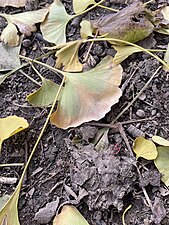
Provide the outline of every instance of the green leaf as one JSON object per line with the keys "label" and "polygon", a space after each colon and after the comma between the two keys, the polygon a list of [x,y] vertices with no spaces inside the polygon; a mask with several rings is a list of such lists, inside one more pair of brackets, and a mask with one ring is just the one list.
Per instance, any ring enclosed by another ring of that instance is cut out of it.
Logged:
{"label": "green leaf", "polygon": [[119,65],[115,65],[112,61],[113,57],[109,56],[101,61],[96,67],[89,71],[81,73],[68,73],[64,72],[66,79],[64,87],[62,89],[59,100],[57,111],[52,114],[50,122],[61,128],[66,129],[70,127],[74,127],[86,122],[93,120],[99,120],[110,110],[111,106],[118,102],[119,98],[121,97],[122,93],[119,87],[121,81],[122,75],[122,67]]}
{"label": "green leaf", "polygon": [[77,209],[73,206],[68,205],[64,205],[60,214],[59,214],[54,218],[53,225],[89,225],[87,221],[86,220]]}
{"label": "green leaf", "polygon": [[136,156],[137,158],[142,157],[148,160],[152,160],[156,158],[158,153],[157,152],[156,146],[155,145],[152,141],[148,140],[147,140],[143,137],[137,137],[134,142],[133,150],[136,154]]}
{"label": "green leaf", "polygon": [[66,43],[66,26],[69,21],[70,20],[74,17],[69,15],[68,15],[65,9],[63,4],[58,0],[55,0],[50,6],[48,15],[44,22],[41,24],[40,28],[44,38],[46,40],[49,42],[54,43],[57,45],[59,44]]}
{"label": "green leaf", "polygon": [[32,93],[27,96],[27,100],[34,106],[39,107],[43,107],[48,106],[52,104],[55,98],[59,88],[59,85],[50,80],[48,80],[44,78],[42,78],[42,86],[36,91]]}
{"label": "green leaf", "polygon": [[137,47],[131,46],[117,46],[113,45],[113,47],[117,52],[114,57],[113,60],[114,63],[119,64],[126,59],[126,58],[134,53],[143,51],[141,50]]}
{"label": "green leaf", "polygon": [[169,141],[159,136],[153,136],[152,139],[156,144],[164,146],[169,146]]}
{"label": "green leaf", "polygon": [[[12,48],[6,45],[2,42],[0,44],[0,50],[2,56],[4,56],[0,58],[0,71],[10,70],[14,69],[19,66],[20,66],[20,62],[19,55],[21,45]],[[2,79],[4,78],[0,77],[0,82],[1,84],[1,79]]]}
{"label": "green leaf", "polygon": [[79,48],[82,42],[82,40],[77,40],[75,41],[69,42],[63,47],[58,51],[57,50],[56,57],[57,57],[56,62],[56,67],[61,68],[63,65],[64,67],[64,71],[75,72],[77,72],[82,71],[83,67],[81,63],[79,62],[78,55]]}
{"label": "green leaf", "polygon": [[158,157],[154,160],[155,165],[159,171],[162,175],[162,179],[161,180],[166,184],[164,185],[169,186],[169,148],[168,146],[166,147],[158,147],[157,149],[158,153]]}
{"label": "green leaf", "polygon": [[96,4],[97,3],[93,0],[73,0],[73,5],[74,11],[76,14],[84,11],[88,6],[92,4]]}
{"label": "green leaf", "polygon": [[7,202],[0,211],[0,224],[3,225],[20,225],[18,215],[18,200],[21,186],[21,182],[20,182],[17,187],[15,191],[12,196],[11,196]]}
{"label": "green leaf", "polygon": [[11,15],[10,14],[0,13],[0,16],[4,17],[7,20],[8,24],[3,31],[1,35],[1,40],[6,44],[7,44],[12,47],[17,46],[19,43],[19,37],[17,27],[22,34],[29,35],[36,30],[35,24],[43,21],[45,18],[48,12],[48,9],[38,9],[40,10],[26,12],[22,13],[15,14]]}

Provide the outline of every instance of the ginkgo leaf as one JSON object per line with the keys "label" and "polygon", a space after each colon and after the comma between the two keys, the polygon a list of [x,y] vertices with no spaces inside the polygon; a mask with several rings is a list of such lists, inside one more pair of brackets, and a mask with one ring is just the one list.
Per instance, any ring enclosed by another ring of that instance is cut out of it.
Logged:
{"label": "ginkgo leaf", "polygon": [[164,146],[169,146],[169,140],[167,140],[159,136],[153,136],[152,139],[156,144]]}
{"label": "ginkgo leaf", "polygon": [[169,21],[169,6],[164,6],[166,7],[162,8],[161,13],[163,14],[164,18],[164,19]]}
{"label": "ginkgo leaf", "polygon": [[56,57],[57,57],[56,62],[56,67],[61,68],[63,65],[65,71],[74,72],[82,71],[83,66],[82,65],[79,61],[78,55],[78,51],[80,46],[82,42],[82,40],[77,40],[68,43],[58,51],[57,50]]}
{"label": "ginkgo leaf", "polygon": [[114,57],[113,60],[114,63],[119,64],[126,59],[126,58],[134,53],[143,51],[141,50],[137,47],[133,46],[113,46],[113,47],[117,52]]}
{"label": "ginkgo leaf", "polygon": [[91,38],[93,35],[92,36],[93,29],[91,24],[90,21],[84,20],[80,23],[81,28],[80,29],[80,34],[83,40],[84,39],[88,39],[86,38],[90,36]]}
{"label": "ginkgo leaf", "polygon": [[5,118],[0,118],[0,149],[1,151],[1,146],[3,141],[13,135],[27,128],[29,125],[28,123],[24,118],[16,116],[9,116]]}
{"label": "ginkgo leaf", "polygon": [[169,186],[169,147],[165,147],[167,146],[163,147],[159,147],[157,148],[158,154],[157,158],[154,161],[155,165],[159,171],[162,175],[162,176],[161,180],[167,185],[165,186]]}
{"label": "ginkgo leaf", "polygon": [[42,107],[51,105],[53,102],[55,98],[59,88],[59,85],[50,80],[48,80],[44,78],[42,78],[42,85],[38,90],[33,93],[32,93],[27,96],[27,100],[34,106]]}
{"label": "ginkgo leaf", "polygon": [[133,150],[136,154],[136,156],[137,158],[142,157],[148,160],[152,160],[156,158],[158,153],[157,152],[156,146],[155,145],[152,141],[148,140],[147,140],[143,137],[137,137],[134,142]]}
{"label": "ginkgo leaf", "polygon": [[26,0],[11,0],[13,1],[9,0],[0,0],[0,7],[10,6],[17,7],[24,7],[26,3]]}
{"label": "ginkgo leaf", "polygon": [[55,219],[54,217],[53,225],[89,225],[85,218],[81,215],[81,214],[74,206],[68,205],[64,205],[60,214],[56,215]]}
{"label": "ginkgo leaf", "polygon": [[[2,56],[4,56],[0,58],[0,71],[3,71],[15,69],[17,67],[21,65],[19,57],[19,54],[21,45],[12,48],[6,45],[2,42],[0,44],[0,50]],[[1,81],[1,77],[0,79]]]}
{"label": "ginkgo leaf", "polygon": [[0,209],[0,225],[20,225],[18,215],[18,201],[21,185],[21,183],[19,183],[15,191],[12,196],[11,196],[7,202],[3,207],[4,208]]}
{"label": "ginkgo leaf", "polygon": [[0,211],[2,209],[9,199],[10,197],[10,195],[5,195],[1,197],[0,198]]}
{"label": "ginkgo leaf", "polygon": [[48,15],[44,22],[41,24],[40,28],[43,35],[43,38],[49,42],[54,43],[57,45],[62,43],[66,43],[66,26],[69,21],[70,20],[74,17],[69,15],[68,15],[65,9],[63,4],[59,1],[61,0],[55,0],[50,6]]}
{"label": "ginkgo leaf", "polygon": [[96,4],[97,3],[93,0],[81,0],[83,1],[79,0],[73,0],[73,5],[74,11],[76,14],[84,11],[88,6],[92,4]]}
{"label": "ginkgo leaf", "polygon": [[[167,50],[164,56],[164,60],[169,66],[169,43],[168,45]],[[169,69],[167,67],[163,66],[163,68],[165,71],[169,71]]]}
{"label": "ginkgo leaf", "polygon": [[110,56],[106,56],[96,67],[89,71],[81,73],[70,73],[64,72],[66,79],[64,87],[62,89],[60,96],[57,110],[52,114],[50,122],[61,128],[66,129],[70,127],[74,127],[86,122],[93,120],[99,120],[110,110],[111,106],[117,103],[122,93],[120,88],[118,87],[120,84],[122,76],[122,67],[119,65],[115,65],[112,61],[113,58]]}
{"label": "ginkgo leaf", "polygon": [[7,20],[8,24],[1,34],[1,40],[5,43],[12,47],[13,46],[17,46],[19,43],[19,37],[17,27],[22,34],[29,35],[33,32],[36,31],[36,27],[35,24],[43,21],[45,18],[49,10],[47,9],[38,9],[40,10],[26,12],[22,13],[15,14],[11,15],[10,14],[0,13],[0,16],[4,17]]}

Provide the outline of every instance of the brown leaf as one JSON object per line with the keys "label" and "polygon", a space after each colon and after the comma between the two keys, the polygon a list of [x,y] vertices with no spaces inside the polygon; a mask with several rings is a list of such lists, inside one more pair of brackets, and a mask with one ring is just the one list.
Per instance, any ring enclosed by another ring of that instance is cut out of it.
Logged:
{"label": "brown leaf", "polygon": [[93,27],[98,29],[100,35],[103,35],[107,34],[106,38],[107,37],[119,39],[127,41],[134,43],[145,38],[145,37],[149,36],[149,34],[153,32],[154,27],[150,20],[149,21],[149,16],[150,12],[146,9],[142,3],[138,2],[136,2],[121,10],[115,14],[110,14],[105,16],[98,20],[92,22]]}
{"label": "brown leaf", "polygon": [[26,0],[0,0],[0,7],[10,6],[17,7],[24,7],[26,3]]}

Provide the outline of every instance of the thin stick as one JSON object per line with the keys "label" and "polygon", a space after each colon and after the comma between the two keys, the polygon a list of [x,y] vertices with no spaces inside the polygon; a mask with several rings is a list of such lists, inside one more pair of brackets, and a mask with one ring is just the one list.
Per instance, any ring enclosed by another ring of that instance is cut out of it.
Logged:
{"label": "thin stick", "polygon": [[103,5],[99,5],[97,6],[111,11],[118,12],[120,10],[116,9],[107,7]]}
{"label": "thin stick", "polygon": [[33,82],[39,86],[41,86],[41,84],[28,75],[24,72],[22,71],[19,72],[21,73]]}
{"label": "thin stick", "polygon": [[41,80],[45,79],[43,77],[35,67],[31,61],[30,64],[33,69],[40,78]]}
{"label": "thin stick", "polygon": [[19,166],[23,166],[25,164],[23,163],[10,163],[6,164],[0,164],[0,167],[8,167]]}

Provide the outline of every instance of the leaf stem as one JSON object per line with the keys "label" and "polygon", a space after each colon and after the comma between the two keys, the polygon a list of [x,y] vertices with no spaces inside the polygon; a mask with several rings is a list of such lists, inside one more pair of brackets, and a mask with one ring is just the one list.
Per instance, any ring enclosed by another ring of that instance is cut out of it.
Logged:
{"label": "leaf stem", "polygon": [[169,65],[166,64],[168,63],[166,63],[160,58],[148,50],[136,44],[126,41],[118,39],[112,38],[95,38],[93,39],[83,40],[82,44],[83,43],[97,41],[109,41],[114,42],[121,43],[133,46],[138,48],[144,52],[148,53],[150,55],[160,62],[160,63],[169,69]]}
{"label": "leaf stem", "polygon": [[111,11],[118,12],[120,11],[117,9],[107,7],[102,5],[99,5],[97,6]]}

